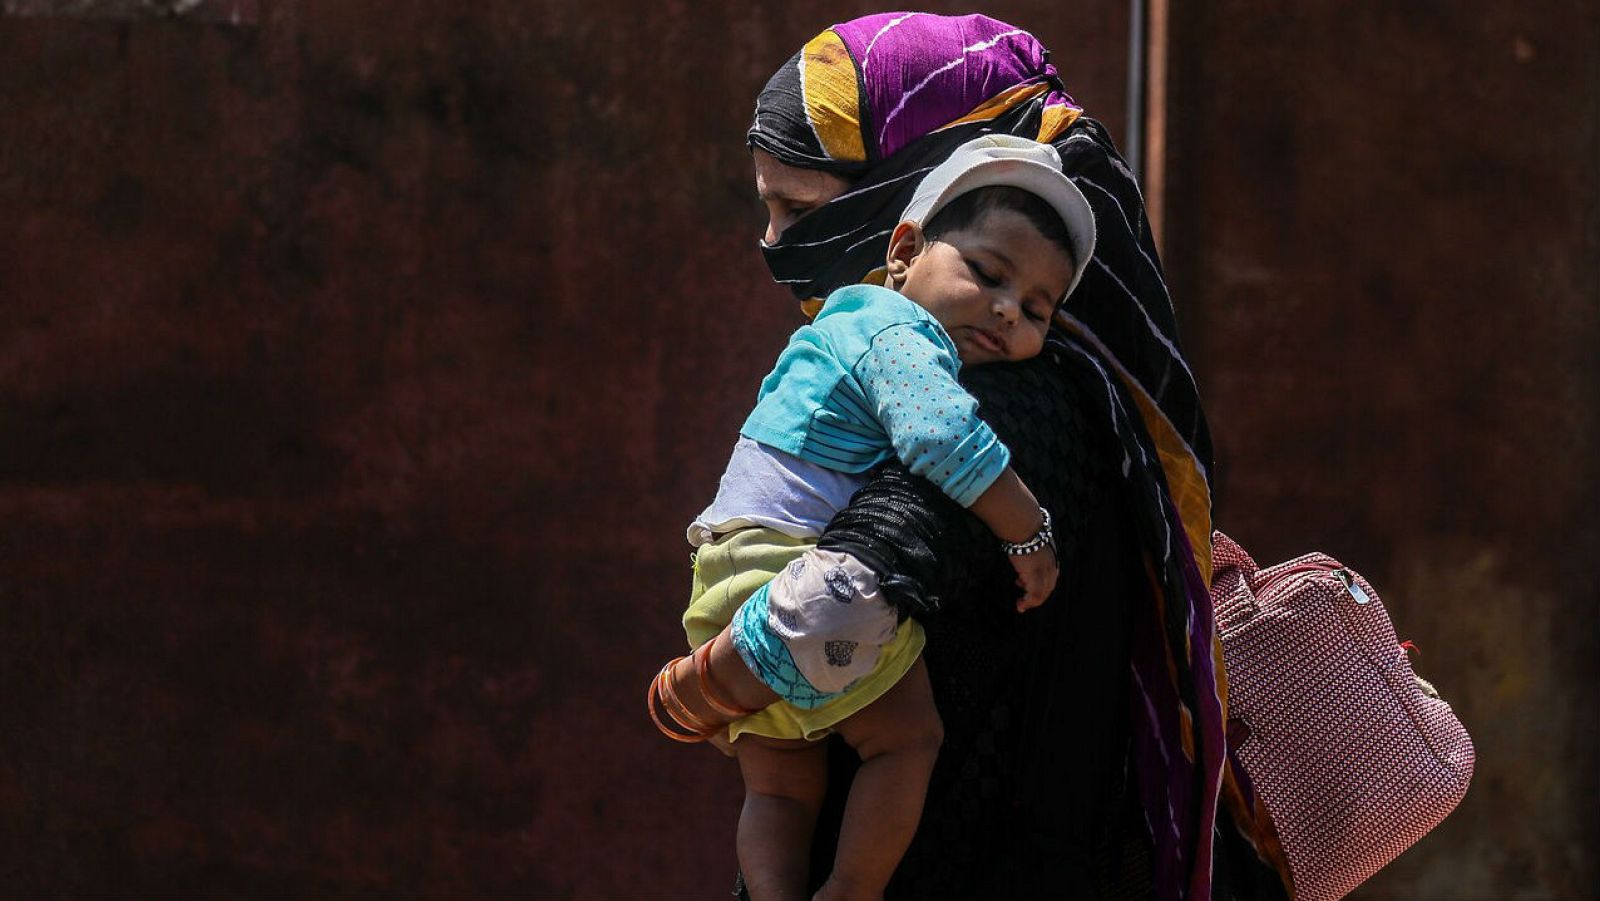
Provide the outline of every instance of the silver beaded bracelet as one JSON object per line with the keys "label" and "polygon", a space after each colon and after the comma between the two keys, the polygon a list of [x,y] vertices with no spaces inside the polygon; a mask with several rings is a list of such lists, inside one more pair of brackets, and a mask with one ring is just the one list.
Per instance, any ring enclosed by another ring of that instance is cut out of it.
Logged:
{"label": "silver beaded bracelet", "polygon": [[1002,547],[1007,554],[1013,556],[1019,556],[1032,554],[1046,547],[1050,549],[1052,554],[1056,554],[1056,546],[1053,533],[1051,517],[1048,510],[1041,506],[1042,524],[1038,532],[1028,540],[1020,543],[1001,541]]}

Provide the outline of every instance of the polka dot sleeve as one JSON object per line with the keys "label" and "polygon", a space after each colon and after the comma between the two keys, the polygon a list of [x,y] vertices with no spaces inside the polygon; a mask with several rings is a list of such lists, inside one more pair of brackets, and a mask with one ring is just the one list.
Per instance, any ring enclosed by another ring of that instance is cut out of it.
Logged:
{"label": "polka dot sleeve", "polygon": [[977,402],[955,379],[960,363],[927,332],[933,325],[915,322],[893,325],[878,333],[856,364],[854,375],[870,408],[887,435],[895,454],[911,472],[926,478],[963,506],[970,506],[1009,465],[1010,453],[988,425],[977,416]]}

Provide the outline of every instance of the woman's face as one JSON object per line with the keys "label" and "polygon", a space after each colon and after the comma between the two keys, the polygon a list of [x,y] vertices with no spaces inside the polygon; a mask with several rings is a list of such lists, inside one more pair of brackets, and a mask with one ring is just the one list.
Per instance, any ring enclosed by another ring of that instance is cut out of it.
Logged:
{"label": "woman's face", "polygon": [[797,168],[783,163],[766,151],[754,147],[753,154],[757,195],[767,207],[769,220],[763,239],[766,244],[775,244],[786,229],[800,218],[845,192],[849,185],[845,179],[822,171]]}

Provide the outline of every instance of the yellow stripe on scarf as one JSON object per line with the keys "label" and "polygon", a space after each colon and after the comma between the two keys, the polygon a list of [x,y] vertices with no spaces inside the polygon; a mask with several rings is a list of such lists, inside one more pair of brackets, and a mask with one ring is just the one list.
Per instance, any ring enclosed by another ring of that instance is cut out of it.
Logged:
{"label": "yellow stripe on scarf", "polygon": [[[1155,618],[1156,628],[1162,630],[1163,634],[1161,643],[1162,655],[1167,677],[1171,685],[1176,686],[1182,684],[1178,676],[1179,666],[1173,647],[1164,634],[1167,615],[1167,597],[1155,568],[1155,561],[1146,553],[1143,560],[1147,580],[1156,605]],[[1198,763],[1194,732],[1194,717],[1189,705],[1180,698],[1178,704],[1180,745],[1187,760]],[[1184,647],[1184,663],[1192,670],[1192,661],[1189,656],[1189,640],[1186,632]]]}
{"label": "yellow stripe on scarf", "polygon": [[804,46],[800,67],[800,75],[807,117],[825,153],[833,160],[861,162],[866,160],[858,106],[860,94],[855,65],[841,38],[829,29],[819,34]]}
{"label": "yellow stripe on scarf", "polygon": [[1195,560],[1205,586],[1209,590],[1212,581],[1211,508],[1210,489],[1196,458],[1168,419],[1136,379],[1126,372],[1106,347],[1079,322],[1063,312],[1058,312],[1056,322],[1073,335],[1086,340],[1100,349],[1134,398],[1146,427],[1156,446],[1169,491],[1191,545]]}
{"label": "yellow stripe on scarf", "polygon": [[1042,111],[1040,128],[1036,140],[1045,143],[1053,142],[1082,114],[1082,110],[1064,104],[1048,105]]}
{"label": "yellow stripe on scarf", "polygon": [[1119,372],[1139,406],[1143,420],[1156,445],[1171,495],[1189,539],[1197,566],[1208,590],[1212,581],[1211,535],[1212,531],[1210,491],[1194,457],[1169,421],[1136,381]]}
{"label": "yellow stripe on scarf", "polygon": [[1049,85],[1042,83],[1023,83],[1007,89],[987,100],[962,117],[945,124],[935,131],[941,131],[967,123],[993,120],[1007,111],[1048,91]]}
{"label": "yellow stripe on scarf", "polygon": [[[1047,83],[1024,83],[1012,87],[989,99],[965,115],[942,126],[936,132],[965,124],[992,120],[1021,105],[1031,101],[1050,92],[1052,87]],[[1072,124],[1082,113],[1081,109],[1062,103],[1045,106],[1041,115],[1041,123],[1036,139],[1041,142],[1052,142]]]}

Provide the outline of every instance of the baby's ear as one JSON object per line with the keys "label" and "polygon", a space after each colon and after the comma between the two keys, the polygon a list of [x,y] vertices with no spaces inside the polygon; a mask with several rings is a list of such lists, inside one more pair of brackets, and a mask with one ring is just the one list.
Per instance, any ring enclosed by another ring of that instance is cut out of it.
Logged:
{"label": "baby's ear", "polygon": [[892,234],[886,260],[886,266],[890,284],[894,285],[904,278],[911,264],[927,245],[921,226],[913,222],[906,221],[898,224]]}

